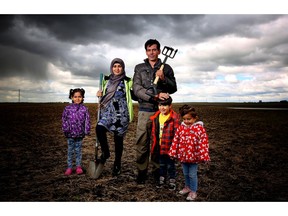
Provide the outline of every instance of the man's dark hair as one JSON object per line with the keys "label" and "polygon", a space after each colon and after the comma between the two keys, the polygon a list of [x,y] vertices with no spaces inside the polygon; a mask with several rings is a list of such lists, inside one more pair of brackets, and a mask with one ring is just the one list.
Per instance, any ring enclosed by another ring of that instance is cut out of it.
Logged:
{"label": "man's dark hair", "polygon": [[146,51],[148,46],[149,47],[155,44],[156,44],[158,50],[160,50],[160,45],[159,41],[158,41],[155,39],[149,39],[145,44],[144,46]]}
{"label": "man's dark hair", "polygon": [[158,105],[165,105],[163,106],[167,105],[171,105],[172,103],[172,99],[169,95],[169,98],[162,100],[158,99]]}

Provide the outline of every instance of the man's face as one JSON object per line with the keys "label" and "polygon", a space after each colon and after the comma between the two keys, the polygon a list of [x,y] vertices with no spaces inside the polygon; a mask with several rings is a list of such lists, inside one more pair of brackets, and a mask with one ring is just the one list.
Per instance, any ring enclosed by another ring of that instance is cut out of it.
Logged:
{"label": "man's face", "polygon": [[155,44],[152,45],[147,47],[146,54],[150,62],[151,61],[157,61],[158,57],[159,53],[160,55],[160,50],[157,49],[157,45]]}

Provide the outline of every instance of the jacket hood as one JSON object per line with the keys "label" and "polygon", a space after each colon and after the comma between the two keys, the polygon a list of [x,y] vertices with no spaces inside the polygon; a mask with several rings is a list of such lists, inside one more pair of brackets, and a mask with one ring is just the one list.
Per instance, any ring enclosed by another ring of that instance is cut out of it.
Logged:
{"label": "jacket hood", "polygon": [[[198,121],[194,123],[190,126],[194,126],[199,125],[204,126],[204,123],[202,121]],[[187,125],[183,122],[180,124],[183,125],[187,127],[191,127]]]}

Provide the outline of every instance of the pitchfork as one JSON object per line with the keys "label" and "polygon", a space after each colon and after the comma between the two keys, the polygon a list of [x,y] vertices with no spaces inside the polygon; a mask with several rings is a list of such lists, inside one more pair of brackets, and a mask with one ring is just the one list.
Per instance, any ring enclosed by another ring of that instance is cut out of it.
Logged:
{"label": "pitchfork", "polygon": [[[162,51],[162,53],[165,57],[163,62],[160,68],[160,70],[163,70],[165,64],[168,58],[168,57],[173,59],[175,56],[178,50],[177,48],[174,52],[174,49],[170,47],[165,46]],[[150,96],[155,97],[157,94],[157,85],[159,78],[159,76],[156,76],[154,81],[151,87],[150,87],[146,90],[146,94]],[[152,94],[151,92],[152,89]]]}

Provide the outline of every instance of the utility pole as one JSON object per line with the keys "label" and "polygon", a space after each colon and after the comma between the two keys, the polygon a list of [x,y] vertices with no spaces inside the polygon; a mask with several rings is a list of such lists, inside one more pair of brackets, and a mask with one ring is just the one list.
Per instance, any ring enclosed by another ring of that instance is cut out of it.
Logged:
{"label": "utility pole", "polygon": [[20,88],[18,91],[18,101],[20,104]]}

